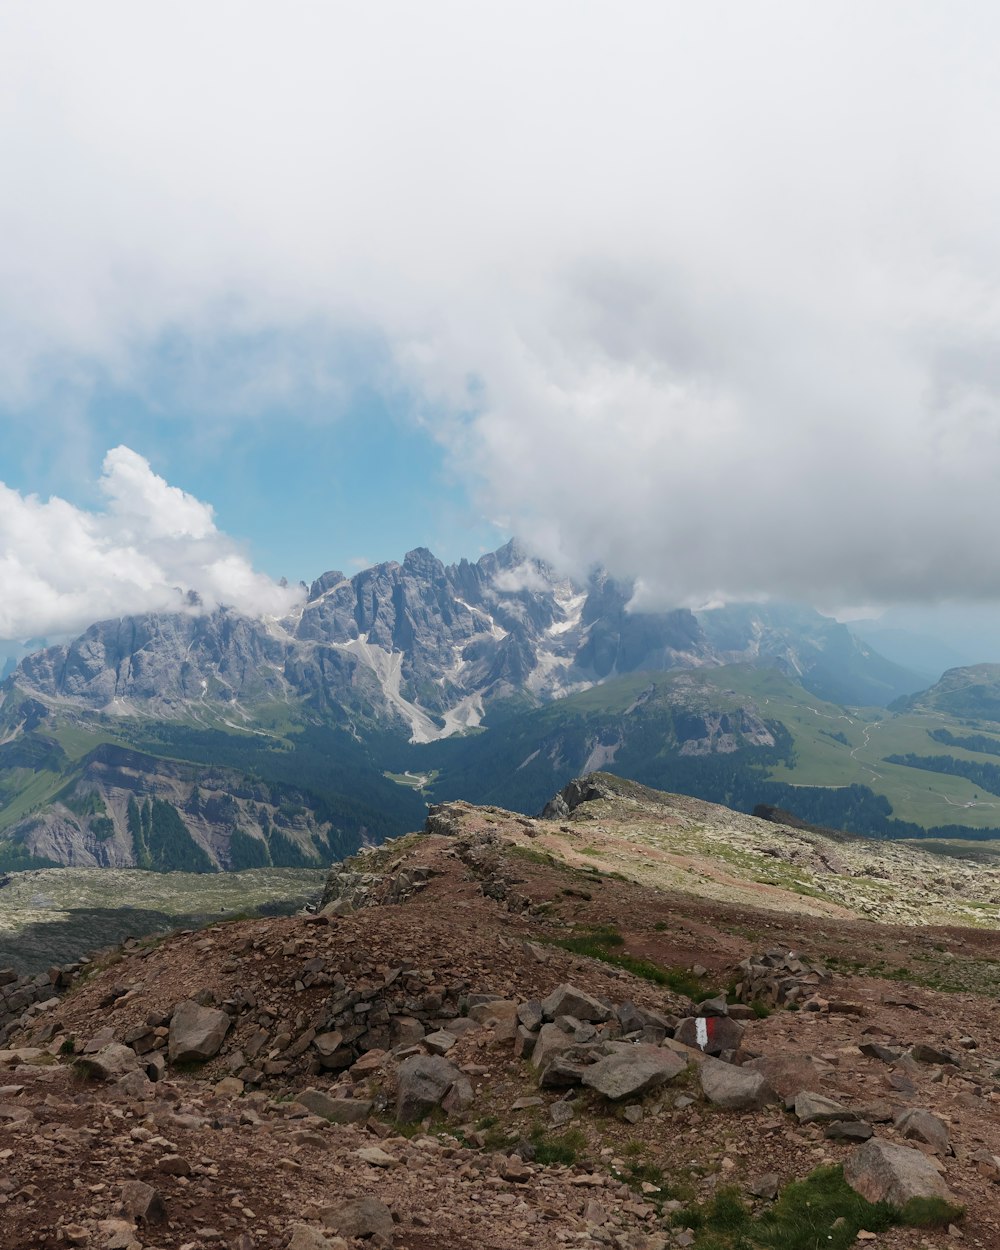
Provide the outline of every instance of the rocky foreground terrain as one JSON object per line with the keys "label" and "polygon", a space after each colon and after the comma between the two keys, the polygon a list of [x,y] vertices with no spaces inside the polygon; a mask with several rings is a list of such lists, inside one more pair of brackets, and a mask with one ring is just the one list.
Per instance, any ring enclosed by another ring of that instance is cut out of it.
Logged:
{"label": "rocky foreground terrain", "polygon": [[[646,882],[612,865],[658,864],[672,835],[694,837],[695,810],[598,777],[567,791],[544,821],[455,803],[431,811],[426,833],[405,837],[333,868],[318,913],[230,923],[154,941],[132,941],[87,963],[25,981],[0,973],[0,1250],[31,1247],[341,1250],[368,1245],[413,1250],[568,1246],[622,1250],[874,1244],[887,1247],[1000,1246],[1000,1037],[991,977],[1000,955],[995,929],[865,913],[866,880],[892,881],[864,875],[855,844],[825,874],[845,881],[843,898],[818,899],[789,880],[769,885],[745,867],[712,884],[726,861],[690,847],[687,878]],[[785,866],[827,851],[813,835],[774,825],[757,830]],[[635,830],[659,828],[660,850]],[[967,868],[957,864],[944,878],[964,881]],[[929,883],[932,898],[956,889]],[[900,889],[916,898],[916,876]]]}

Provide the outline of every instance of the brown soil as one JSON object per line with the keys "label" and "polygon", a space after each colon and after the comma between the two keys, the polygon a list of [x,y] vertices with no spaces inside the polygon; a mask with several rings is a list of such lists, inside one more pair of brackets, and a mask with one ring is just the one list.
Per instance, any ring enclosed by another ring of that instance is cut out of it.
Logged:
{"label": "brown soil", "polygon": [[[921,981],[970,979],[1000,960],[1000,934],[990,930],[877,925],[846,913],[817,916],[768,909],[747,889],[742,905],[665,892],[590,871],[593,860],[577,855],[572,867],[544,862],[546,842],[520,820],[495,812],[469,812],[463,833],[492,832],[501,839],[490,872],[505,883],[506,899],[486,896],[483,879],[443,836],[419,838],[398,857],[406,864],[434,870],[428,886],[403,904],[369,907],[323,925],[304,917],[241,922],[173,937],[150,949],[133,946],[85,980],[54,1011],[59,1023],[39,1055],[20,1061],[14,1049],[0,1055],[0,1248],[128,1245],[119,1202],[123,1181],[145,1180],[163,1195],[167,1222],[134,1228],[143,1248],[284,1247],[296,1220],[320,1227],[319,1210],[338,1198],[372,1193],[390,1206],[396,1221],[395,1246],[408,1250],[576,1246],[647,1250],[674,1244],[661,1203],[676,1196],[685,1200],[772,1170],[787,1181],[824,1162],[841,1162],[852,1150],[778,1109],[749,1113],[721,1112],[699,1099],[678,1110],[672,1105],[677,1089],[647,1101],[638,1124],[585,1096],[571,1125],[583,1135],[574,1166],[532,1164],[527,1184],[503,1180],[504,1158],[534,1127],[546,1129],[555,1094],[537,1089],[536,1073],[486,1026],[470,1030],[448,1056],[470,1073],[477,1094],[472,1109],[413,1137],[401,1136],[392,1120],[393,1063],[365,1082],[387,1108],[364,1126],[335,1126],[308,1114],[290,1097],[306,1085],[333,1089],[345,1078],[308,1070],[308,1049],[288,1069],[239,1094],[215,1088],[230,1072],[229,1057],[268,1021],[297,1037],[330,994],[329,987],[302,987],[301,965],[317,956],[342,969],[349,982],[375,982],[406,966],[426,972],[430,985],[521,1000],[543,997],[564,980],[605,999],[683,1014],[689,1001],[631,973],[550,945],[572,933],[611,925],[624,936],[623,952],[668,968],[706,967],[705,992],[735,980],[738,961],[769,948],[796,949],[806,960],[919,969]],[[983,1148],[1000,1155],[1000,1035],[993,997],[871,975],[836,976],[822,994],[857,1006],[848,1012],[778,1012],[748,1023],[743,1049],[748,1055],[809,1056],[820,1061],[823,1093],[848,1101],[926,1107],[947,1121],[955,1154],[942,1160],[946,1181],[966,1209],[962,1243],[1000,1249],[999,1189],[977,1171],[970,1155]],[[147,1018],[204,989],[228,999],[238,989],[252,994],[256,1007],[239,1015],[219,1057],[193,1072],[171,1071],[147,1102],[77,1076],[65,1051],[109,1025],[119,1040]],[[861,1040],[922,1043],[962,1050],[963,1064],[955,1070],[914,1064],[909,1094],[892,1087],[889,1066],[859,1053]],[[879,1236],[881,1247],[942,1247],[953,1242],[947,1234],[898,1229]],[[378,1144],[398,1161],[389,1169],[374,1168],[354,1156],[359,1147]],[[638,1163],[663,1175],[646,1193],[629,1170]],[[188,1162],[189,1175],[169,1175],[159,1161],[174,1154]],[[514,1100],[541,1095],[545,1105],[516,1112]],[[386,869],[392,848],[371,857],[372,867]],[[102,1008],[112,986],[129,991]],[[879,1124],[878,1135],[896,1137],[892,1124]]]}

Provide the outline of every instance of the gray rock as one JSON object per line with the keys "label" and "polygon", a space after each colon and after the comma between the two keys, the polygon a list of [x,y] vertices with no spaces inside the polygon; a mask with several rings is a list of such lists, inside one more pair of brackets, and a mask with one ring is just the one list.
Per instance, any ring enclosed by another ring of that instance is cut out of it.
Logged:
{"label": "gray rock", "polygon": [[204,1062],[218,1054],[232,1021],[226,1012],[214,1008],[201,1006],[192,1000],[186,1000],[175,1007],[170,1023],[168,1043],[168,1056],[172,1063]]}
{"label": "gray rock", "polygon": [[748,1192],[752,1195],[767,1200],[774,1200],[777,1196],[780,1186],[780,1176],[774,1172],[755,1176],[749,1179],[746,1186]]}
{"label": "gray rock", "polygon": [[896,1144],[880,1138],[873,1138],[849,1156],[844,1165],[844,1178],[851,1187],[869,1202],[885,1202],[901,1207],[914,1198],[938,1198],[951,1203],[956,1202],[944,1180],[928,1157],[917,1149]]}
{"label": "gray rock", "polygon": [[674,1078],[686,1069],[687,1063],[681,1056],[672,1051],[645,1046],[635,1046],[609,1055],[588,1067],[582,1076],[582,1084],[593,1089],[611,1101],[619,1101],[625,1098],[638,1097]]}
{"label": "gray rock", "polygon": [[106,1044],[93,1054],[83,1054],[76,1059],[76,1067],[95,1079],[107,1081],[116,1080],[139,1069],[140,1062],[135,1052],[129,1047],[118,1043],[112,1042]]}
{"label": "gray rock", "polygon": [[530,1000],[519,1004],[517,1012],[518,1020],[522,1026],[533,1032],[537,1032],[543,1022],[542,1004],[537,1000]]}
{"label": "gray rock", "polygon": [[608,1020],[612,1014],[611,1009],[592,996],[566,983],[562,983],[540,1004],[545,1020],[552,1021],[558,1016],[568,1015],[589,1023],[600,1023]]}
{"label": "gray rock", "polygon": [[560,1054],[574,1047],[575,1042],[571,1035],[567,1034],[554,1023],[549,1023],[542,1026],[531,1052],[531,1065],[537,1069],[544,1069],[556,1055]]}
{"label": "gray rock", "polygon": [[921,1141],[930,1146],[936,1154],[943,1156],[952,1153],[948,1129],[944,1121],[926,1109],[912,1108],[903,1112],[895,1121],[895,1127],[904,1138]]}
{"label": "gray rock", "polygon": [[823,1135],[830,1140],[836,1140],[860,1142],[866,1141],[873,1136],[873,1128],[868,1122],[861,1120],[846,1121],[842,1120],[836,1120],[826,1124]]}
{"label": "gray rock", "polygon": [[939,1065],[953,1064],[960,1065],[963,1057],[955,1052],[923,1043],[918,1043],[912,1047],[909,1053],[912,1058],[920,1063]]}
{"label": "gray rock", "polygon": [[759,1056],[743,1066],[761,1072],[776,1091],[784,1099],[793,1098],[796,1093],[803,1090],[817,1088],[820,1078],[820,1068],[810,1056],[796,1054]]}
{"label": "gray rock", "polygon": [[808,1091],[800,1091],[794,1098],[794,1112],[800,1123],[830,1123],[834,1121],[849,1121],[857,1118],[850,1109],[830,1098]]}
{"label": "gray rock", "polygon": [[332,1056],[343,1047],[343,1033],[339,1031],[331,1031],[317,1034],[311,1042],[322,1062]]}
{"label": "gray rock", "polygon": [[150,1100],[156,1096],[155,1086],[144,1071],[136,1070],[126,1073],[115,1082],[115,1088],[131,1100],[138,1101]]}
{"label": "gray rock", "polygon": [[374,1197],[367,1196],[333,1204],[322,1209],[320,1213],[324,1226],[343,1238],[374,1239],[379,1245],[390,1246],[394,1236],[394,1224],[391,1211],[387,1205]]}
{"label": "gray rock", "polygon": [[335,1250],[334,1244],[317,1229],[309,1225],[301,1223],[291,1224],[290,1235],[286,1250]]}
{"label": "gray rock", "polygon": [[443,1055],[455,1045],[458,1039],[455,1035],[445,1030],[438,1030],[425,1036],[422,1042],[430,1053],[438,1055]]}
{"label": "gray rock", "polygon": [[402,1062],[398,1070],[396,1110],[397,1118],[404,1123],[420,1120],[436,1107],[442,1104],[451,1090],[457,1086],[463,1097],[467,1089],[469,1102],[473,1092],[468,1080],[456,1066],[442,1056],[434,1055],[413,1055]]}
{"label": "gray rock", "polygon": [[565,1089],[581,1084],[590,1066],[572,1058],[567,1054],[561,1054],[554,1057],[542,1072],[539,1081],[539,1087],[549,1089]]}
{"label": "gray rock", "polygon": [[575,1112],[571,1103],[561,1099],[561,1100],[554,1102],[550,1108],[550,1119],[553,1125],[557,1127],[563,1126],[570,1122],[575,1116]]}
{"label": "gray rock", "polygon": [[747,1110],[756,1109],[778,1102],[778,1096],[761,1073],[717,1061],[707,1061],[700,1066],[699,1073],[704,1094],[710,1103],[731,1110]]}
{"label": "gray rock", "polygon": [[295,1101],[315,1114],[334,1123],[343,1124],[359,1123],[366,1120],[371,1111],[372,1105],[370,1100],[334,1097],[324,1092],[310,1087],[295,1095]]}
{"label": "gray rock", "polygon": [[686,1045],[697,1048],[710,1055],[717,1055],[726,1050],[738,1050],[744,1034],[744,1026],[731,1018],[720,1016],[708,1017],[689,1017],[682,1020],[676,1030],[674,1036],[676,1040]]}
{"label": "gray rock", "polygon": [[537,1039],[537,1035],[523,1025],[519,1025],[514,1038],[514,1053],[517,1058],[530,1059],[534,1050]]}
{"label": "gray rock", "polygon": [[166,1220],[166,1209],[159,1192],[145,1182],[134,1180],[123,1182],[121,1189],[121,1210],[130,1219],[152,1224]]}
{"label": "gray rock", "polygon": [[891,1064],[897,1061],[903,1054],[902,1048],[888,1046],[872,1041],[868,1041],[861,1044],[859,1048],[865,1056],[877,1059],[884,1063]]}

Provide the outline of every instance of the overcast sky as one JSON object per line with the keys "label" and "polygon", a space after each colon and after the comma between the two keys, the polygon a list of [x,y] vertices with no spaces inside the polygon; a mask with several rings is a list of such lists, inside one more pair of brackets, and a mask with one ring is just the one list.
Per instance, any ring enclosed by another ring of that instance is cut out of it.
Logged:
{"label": "overcast sky", "polygon": [[[482,3],[180,3],[162,7],[93,0],[0,8],[0,481],[0,635],[27,636],[171,601],[177,587],[271,611],[282,599],[269,577],[308,577],[428,543],[453,558],[514,533],[571,570],[599,562],[642,583],[637,603],[658,606],[770,595],[832,607],[955,599],[996,600],[1000,587],[1000,174],[1000,9],[984,3]],[[198,534],[168,530],[181,501]],[[142,501],[121,504],[123,474]]]}

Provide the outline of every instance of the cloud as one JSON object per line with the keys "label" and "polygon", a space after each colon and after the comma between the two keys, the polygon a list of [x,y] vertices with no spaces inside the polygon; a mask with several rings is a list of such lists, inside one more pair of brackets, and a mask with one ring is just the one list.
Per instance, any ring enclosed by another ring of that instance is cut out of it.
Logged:
{"label": "cloud", "polygon": [[33,635],[57,636],[78,632],[93,621],[138,613],[195,610],[210,610],[223,604],[251,614],[283,614],[293,607],[298,595],[254,571],[235,543],[214,526],[211,507],[157,477],[144,458],[122,445],[106,453],[99,487],[108,502],[104,511],[84,511],[57,497],[44,501],[33,495],[24,496],[0,483],[0,638],[24,640]]}
{"label": "cloud", "polygon": [[[371,344],[368,384],[386,390],[445,445],[483,507],[551,560],[580,570],[596,560],[641,581],[648,605],[773,594],[835,604],[997,597],[1000,590],[1000,352],[1000,165],[988,159],[999,102],[1000,10],[932,4],[746,5],[520,3],[341,6],[217,2],[196,12],[101,0],[91,5],[9,6],[0,17],[0,161],[13,193],[0,201],[0,399],[14,415],[54,385],[148,387],[149,358],[164,341],[183,343],[177,370],[232,421],[316,387],[340,413],[344,342]],[[243,353],[235,370],[216,359],[221,344],[258,344],[274,334],[301,350]],[[189,515],[166,497],[159,518]]]}
{"label": "cloud", "polygon": [[493,577],[493,585],[499,590],[506,593],[518,593],[524,591],[542,591],[548,588],[549,584],[548,580],[531,561],[525,560],[514,568],[502,570]]}

